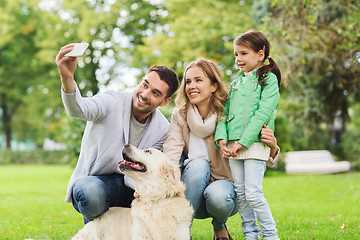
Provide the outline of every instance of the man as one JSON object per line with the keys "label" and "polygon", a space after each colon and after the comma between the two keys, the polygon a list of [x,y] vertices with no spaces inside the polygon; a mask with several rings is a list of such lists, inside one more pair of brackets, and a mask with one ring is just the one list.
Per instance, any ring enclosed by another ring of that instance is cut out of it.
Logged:
{"label": "man", "polygon": [[154,66],[150,68],[142,79],[134,92],[117,92],[111,91],[88,98],[82,97],[74,79],[74,74],[77,64],[77,58],[64,56],[74,48],[72,43],[61,48],[56,58],[56,62],[60,75],[62,86],[62,100],[69,116],[79,118],[87,121],[82,141],[80,154],[77,165],[70,179],[66,198],[66,202],[72,202],[75,209],[83,215],[85,223],[99,216],[113,206],[129,207],[133,198],[132,180],[121,174],[118,168],[118,162],[122,160],[122,148],[124,144],[129,143],[141,149],[154,148],[161,149],[168,131],[169,122],[156,107],[163,106],[169,103],[171,96],[178,88],[178,80],[176,74],[165,66]]}

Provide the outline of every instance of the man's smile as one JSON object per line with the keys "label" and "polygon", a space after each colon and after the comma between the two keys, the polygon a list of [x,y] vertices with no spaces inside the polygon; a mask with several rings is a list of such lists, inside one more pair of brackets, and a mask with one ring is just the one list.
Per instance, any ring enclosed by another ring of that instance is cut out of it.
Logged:
{"label": "man's smile", "polygon": [[150,105],[150,103],[143,98],[139,95],[138,94],[138,98],[137,98],[139,103],[142,105]]}

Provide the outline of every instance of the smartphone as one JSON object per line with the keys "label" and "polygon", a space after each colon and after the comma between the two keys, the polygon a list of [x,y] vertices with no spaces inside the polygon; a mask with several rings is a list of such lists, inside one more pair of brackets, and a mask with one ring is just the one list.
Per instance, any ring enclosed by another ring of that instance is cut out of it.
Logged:
{"label": "smartphone", "polygon": [[85,51],[88,47],[90,45],[87,43],[73,43],[73,46],[74,44],[73,50],[66,54],[65,55],[65,56],[72,57],[77,57],[83,55]]}

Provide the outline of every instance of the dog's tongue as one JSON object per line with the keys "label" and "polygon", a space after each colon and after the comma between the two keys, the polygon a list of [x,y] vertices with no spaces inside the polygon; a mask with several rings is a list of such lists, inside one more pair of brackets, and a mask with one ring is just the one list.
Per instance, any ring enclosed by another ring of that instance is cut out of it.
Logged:
{"label": "dog's tongue", "polygon": [[136,163],[124,160],[120,161],[119,164],[122,164],[132,166],[130,167],[140,170],[144,168],[138,164],[136,164]]}

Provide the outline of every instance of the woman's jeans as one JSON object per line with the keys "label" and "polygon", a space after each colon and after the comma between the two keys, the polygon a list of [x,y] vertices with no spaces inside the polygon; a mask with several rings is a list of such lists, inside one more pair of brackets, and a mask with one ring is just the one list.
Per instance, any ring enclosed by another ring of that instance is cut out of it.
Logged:
{"label": "woman's jeans", "polygon": [[130,207],[131,203],[134,198],[133,194],[134,190],[126,186],[124,182],[124,175],[120,174],[110,174],[112,175],[94,176],[87,176],[82,178],[75,182],[72,193],[72,199],[73,205],[76,210],[83,215],[85,224],[90,221],[99,216],[103,213],[109,210],[109,207],[117,206],[118,207]]}
{"label": "woman's jeans", "polygon": [[213,219],[212,224],[216,230],[222,230],[225,226],[227,219],[238,212],[237,205],[236,196],[233,185],[230,181],[224,180],[216,180],[208,185],[210,178],[210,168],[208,162],[203,159],[197,159],[195,160],[191,160],[185,167],[182,174],[182,180],[186,186],[185,195],[194,209],[194,218],[202,219],[212,217]]}
{"label": "woman's jeans", "polygon": [[[261,233],[264,239],[274,239],[278,238],[275,221],[274,220],[269,206],[264,196],[262,189],[262,184],[266,167],[266,162],[258,160],[249,160],[229,159],[229,162],[232,173],[237,198],[239,205],[239,213],[242,219],[242,229],[246,239],[259,239],[259,234]],[[256,221],[257,219],[261,227],[261,231]]]}

